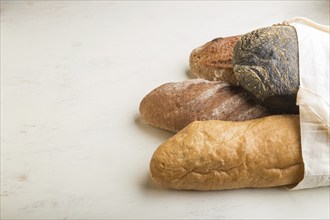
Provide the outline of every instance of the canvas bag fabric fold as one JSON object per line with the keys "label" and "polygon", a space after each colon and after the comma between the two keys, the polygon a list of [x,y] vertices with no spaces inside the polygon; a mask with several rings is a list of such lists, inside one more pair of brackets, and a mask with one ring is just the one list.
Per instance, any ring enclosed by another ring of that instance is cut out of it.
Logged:
{"label": "canvas bag fabric fold", "polygon": [[286,23],[293,26],[296,30],[298,39],[299,57],[299,72],[300,84],[297,96],[297,104],[299,107],[301,134],[302,155],[304,164],[304,179],[291,189],[295,190],[308,188],[312,188],[330,185],[330,139],[329,116],[329,95],[330,91],[329,86],[329,71],[330,49],[329,45],[330,41],[329,26],[320,25],[306,18],[298,17],[285,22]]}

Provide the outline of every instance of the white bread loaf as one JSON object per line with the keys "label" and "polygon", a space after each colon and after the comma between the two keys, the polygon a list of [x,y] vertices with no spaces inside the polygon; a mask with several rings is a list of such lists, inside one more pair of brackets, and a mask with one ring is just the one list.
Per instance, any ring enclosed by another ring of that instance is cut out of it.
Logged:
{"label": "white bread loaf", "polygon": [[304,167],[301,152],[299,116],[282,115],[280,116],[271,116],[259,119],[240,122],[212,121],[195,121],[162,144],[158,148],[154,153],[150,165],[151,176],[155,183],[166,188],[177,189],[208,190],[212,190],[229,189],[251,187],[258,188],[279,186],[295,184],[302,180],[304,173]]}

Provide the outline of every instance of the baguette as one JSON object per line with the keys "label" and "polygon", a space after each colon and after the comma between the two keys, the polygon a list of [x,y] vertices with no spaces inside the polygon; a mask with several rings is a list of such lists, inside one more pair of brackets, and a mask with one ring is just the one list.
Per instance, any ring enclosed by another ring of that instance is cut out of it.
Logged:
{"label": "baguette", "polygon": [[209,81],[201,79],[193,79],[175,83],[167,83],[155,89],[143,98],[140,104],[140,113],[145,122],[153,126],[174,132],[179,131],[190,123],[197,120],[217,120],[240,121],[262,117],[272,114],[269,110],[255,103],[250,95],[242,89],[236,86],[229,85],[228,83],[216,81]]}
{"label": "baguette", "polygon": [[240,36],[233,36],[231,37],[221,38],[217,38],[195,49],[191,52],[189,61],[190,65],[191,72],[198,77],[209,80],[218,80],[226,82],[233,84],[237,84],[237,80],[234,74],[233,70],[232,59],[233,53],[233,49],[236,43],[240,38]]}
{"label": "baguette", "polygon": [[299,117],[287,115],[279,115],[241,122],[211,121],[197,121],[192,123],[157,148],[152,157],[150,164],[151,177],[156,184],[166,188],[177,189],[204,190],[214,190],[244,188],[259,188],[281,186],[295,184],[302,180],[304,173],[304,168],[301,151]]}

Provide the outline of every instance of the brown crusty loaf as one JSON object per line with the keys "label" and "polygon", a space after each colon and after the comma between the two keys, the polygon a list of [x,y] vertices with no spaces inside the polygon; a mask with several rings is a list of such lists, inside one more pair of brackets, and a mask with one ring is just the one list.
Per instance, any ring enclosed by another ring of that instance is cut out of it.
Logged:
{"label": "brown crusty loaf", "polygon": [[176,189],[211,190],[242,188],[250,187],[255,188],[271,187],[295,184],[302,180],[304,173],[304,167],[301,152],[299,120],[298,116],[283,115],[279,116],[271,116],[263,118],[241,122],[211,121],[198,121],[194,122],[159,146],[153,155],[150,165],[151,177],[156,184],[167,188]]}
{"label": "brown crusty loaf", "polygon": [[163,85],[155,89],[145,96],[140,105],[140,113],[145,122],[155,127],[175,132],[179,131],[190,123],[197,120],[215,120],[240,121],[262,117],[271,114],[266,108],[256,104],[252,99],[249,94],[239,87],[230,85],[224,82],[214,81],[209,81],[201,79],[193,79],[181,82],[169,83]]}
{"label": "brown crusty loaf", "polygon": [[237,80],[233,71],[232,59],[233,55],[233,50],[236,43],[240,38],[240,36],[233,36],[231,37],[221,38],[217,38],[193,50],[191,53],[189,62],[192,73],[198,77],[209,80],[218,80],[226,82],[233,84],[237,84]]}

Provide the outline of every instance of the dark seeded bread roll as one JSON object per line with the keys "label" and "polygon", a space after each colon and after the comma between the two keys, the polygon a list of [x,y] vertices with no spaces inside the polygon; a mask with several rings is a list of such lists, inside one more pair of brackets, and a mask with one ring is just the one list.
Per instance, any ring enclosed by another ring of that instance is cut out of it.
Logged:
{"label": "dark seeded bread roll", "polygon": [[244,188],[250,187],[257,188],[280,186],[295,184],[302,180],[304,175],[304,166],[301,152],[299,116],[278,115],[240,122],[216,121],[200,121],[192,123],[162,144],[158,148],[153,154],[150,165],[151,177],[156,184],[166,188],[177,189],[202,190],[214,190]]}
{"label": "dark seeded bread roll", "polygon": [[234,49],[233,62],[235,75],[240,85],[253,95],[257,99],[259,103],[270,108],[279,110],[286,113],[298,113],[298,107],[296,104],[296,97],[299,86],[298,51],[298,43],[296,31],[292,26],[286,26],[280,25],[257,29],[242,36],[240,40],[236,44]]}
{"label": "dark seeded bread roll", "polygon": [[199,79],[193,79],[175,83],[167,83],[155,89],[145,96],[140,105],[140,113],[145,122],[153,126],[174,132],[179,131],[190,123],[197,120],[214,120],[241,121],[263,117],[272,113],[267,109],[255,103],[249,94],[239,87],[230,85],[228,83],[217,81],[210,81]]}
{"label": "dark seeded bread roll", "polygon": [[227,82],[233,84],[238,84],[234,74],[232,62],[233,50],[236,43],[240,38],[240,36],[233,36],[231,37],[221,38],[217,38],[193,50],[191,53],[189,62],[192,73],[198,77],[209,80],[222,81]]}

